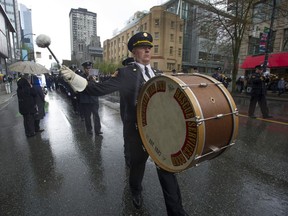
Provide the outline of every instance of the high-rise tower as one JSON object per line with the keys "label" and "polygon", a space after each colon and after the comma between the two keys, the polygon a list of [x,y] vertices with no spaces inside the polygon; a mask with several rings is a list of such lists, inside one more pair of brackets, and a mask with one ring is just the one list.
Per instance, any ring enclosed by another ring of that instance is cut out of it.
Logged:
{"label": "high-rise tower", "polygon": [[92,38],[96,36],[97,36],[97,14],[93,12],[91,12],[86,9],[82,8],[77,8],[79,9],[71,9],[70,13],[69,14],[70,22],[70,26],[71,48],[71,60],[80,62],[84,60],[88,55],[87,56],[88,51],[87,46],[92,42]]}

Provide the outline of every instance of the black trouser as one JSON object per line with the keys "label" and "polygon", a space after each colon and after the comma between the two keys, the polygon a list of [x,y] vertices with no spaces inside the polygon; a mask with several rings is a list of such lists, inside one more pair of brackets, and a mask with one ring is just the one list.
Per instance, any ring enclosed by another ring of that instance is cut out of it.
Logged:
{"label": "black trouser", "polygon": [[285,93],[285,88],[279,88],[278,96],[279,94],[279,96],[284,93]]}
{"label": "black trouser", "polygon": [[128,142],[129,138],[125,136],[125,125],[123,125],[123,131],[124,147],[124,156],[126,164],[126,165],[130,166],[130,151]]}
{"label": "black trouser", "polygon": [[35,117],[34,119],[34,114],[25,114],[24,116],[23,114],[24,124],[25,133],[28,137],[29,136],[35,133],[35,127],[34,123]]}
{"label": "black trouser", "polygon": [[85,123],[87,131],[91,131],[92,129],[91,118],[91,114],[93,114],[94,129],[95,133],[99,133],[101,129],[101,124],[99,114],[98,112],[99,108],[99,104],[97,103],[83,103],[82,102],[81,107],[83,110],[84,117],[85,119]]}
{"label": "black trouser", "polygon": [[35,132],[38,132],[40,129],[40,120],[35,120],[34,122]]}
{"label": "black trouser", "polygon": [[[138,131],[136,127],[135,123],[126,123],[125,130],[124,132],[127,139],[127,142],[129,146],[131,159],[130,162],[130,170],[129,183],[132,195],[139,195],[142,191],[142,182],[144,174],[146,162],[148,158],[148,152],[144,151],[142,142]],[[157,168],[157,172],[160,183],[164,197],[166,206],[167,214],[170,216],[174,216],[187,215],[183,209],[181,195],[178,183],[175,174],[164,170],[160,168]]]}
{"label": "black trouser", "polygon": [[257,102],[258,102],[259,105],[263,116],[264,117],[269,115],[269,113],[266,100],[266,96],[264,95],[252,95],[250,101],[248,115],[250,116],[254,115],[255,110]]}

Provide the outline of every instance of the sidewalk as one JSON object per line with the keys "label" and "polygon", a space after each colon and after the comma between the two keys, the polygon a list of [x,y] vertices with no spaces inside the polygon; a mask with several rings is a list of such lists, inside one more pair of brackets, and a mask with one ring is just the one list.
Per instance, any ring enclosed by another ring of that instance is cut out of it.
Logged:
{"label": "sidewalk", "polygon": [[17,88],[17,84],[14,80],[13,82],[12,86],[12,90],[10,94],[7,94],[6,92],[5,85],[4,83],[0,83],[0,111],[2,106],[3,105],[7,102],[14,96],[18,93],[16,93]]}

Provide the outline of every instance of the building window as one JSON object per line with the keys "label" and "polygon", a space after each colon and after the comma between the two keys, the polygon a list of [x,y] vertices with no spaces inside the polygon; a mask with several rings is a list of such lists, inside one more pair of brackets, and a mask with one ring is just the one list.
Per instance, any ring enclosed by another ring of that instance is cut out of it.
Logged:
{"label": "building window", "polygon": [[154,39],[159,39],[159,32],[155,32],[154,37]]}
{"label": "building window", "polygon": [[180,35],[179,40],[179,44],[182,44],[182,37]]}
{"label": "building window", "polygon": [[272,11],[272,7],[268,4],[263,1],[260,1],[254,5],[253,10],[253,22],[254,24],[261,23],[264,21],[266,21],[270,20],[271,15]]}
{"label": "building window", "polygon": [[36,52],[36,58],[41,58],[41,52]]}
{"label": "building window", "polygon": [[158,54],[158,47],[159,49],[158,45],[154,45],[154,54]]}
{"label": "building window", "polygon": [[254,55],[259,53],[259,50],[260,38],[258,38],[250,36],[249,38],[248,47],[248,55]]}
{"label": "building window", "polygon": [[139,29],[141,31],[143,31],[143,25],[141,25]]}
{"label": "building window", "polygon": [[171,70],[175,69],[175,63],[167,63],[167,70],[169,71],[173,71]]}
{"label": "building window", "polygon": [[175,27],[175,22],[173,21],[171,21],[170,25],[171,29],[174,29]]}
{"label": "building window", "polygon": [[178,50],[178,56],[181,57],[182,53],[182,49],[180,47]]}
{"label": "building window", "polygon": [[155,27],[159,27],[160,24],[160,20],[159,19],[155,19]]}
{"label": "building window", "polygon": [[180,28],[180,32],[183,32],[183,25],[181,23],[179,27]]}
{"label": "building window", "polygon": [[173,56],[173,48],[174,47],[170,46],[169,53],[170,56]]}
{"label": "building window", "polygon": [[288,28],[284,29],[283,44],[283,51],[288,51]]}
{"label": "building window", "polygon": [[154,69],[158,69],[158,62],[154,62],[153,65],[153,67]]}
{"label": "building window", "polygon": [[170,34],[170,42],[174,42],[174,34]]}
{"label": "building window", "polygon": [[147,31],[147,23],[145,23],[144,26],[144,31]]}

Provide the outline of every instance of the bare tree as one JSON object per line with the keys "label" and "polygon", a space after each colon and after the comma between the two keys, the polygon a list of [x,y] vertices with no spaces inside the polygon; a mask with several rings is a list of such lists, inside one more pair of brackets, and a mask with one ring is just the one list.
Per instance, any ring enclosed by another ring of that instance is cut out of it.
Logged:
{"label": "bare tree", "polygon": [[[275,9],[275,0],[199,0],[200,4],[204,4],[207,10],[211,11],[217,15],[217,19],[210,20],[219,28],[218,35],[218,41],[219,39],[223,42],[231,45],[232,61],[232,90],[235,90],[239,64],[239,55],[242,42],[244,38],[250,30],[250,28],[256,20],[263,22],[269,22],[274,19],[274,15],[273,10],[277,10],[277,16],[278,20],[280,16],[287,17],[287,1],[283,0]],[[256,4],[262,4],[266,7],[261,7],[261,10],[253,10]],[[268,40],[266,47],[266,52],[269,52],[270,45]],[[194,0],[185,0],[189,2]]]}
{"label": "bare tree", "polygon": [[252,13],[251,13],[253,5],[255,2],[255,0],[229,0],[231,1],[223,0],[202,0],[207,5],[207,9],[213,12],[217,15],[217,21],[215,20],[218,23],[220,35],[222,42],[225,41],[231,45],[232,61],[232,90],[234,90],[236,85],[236,80],[238,72],[239,58],[238,58],[244,34],[251,21]]}

